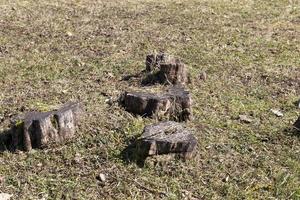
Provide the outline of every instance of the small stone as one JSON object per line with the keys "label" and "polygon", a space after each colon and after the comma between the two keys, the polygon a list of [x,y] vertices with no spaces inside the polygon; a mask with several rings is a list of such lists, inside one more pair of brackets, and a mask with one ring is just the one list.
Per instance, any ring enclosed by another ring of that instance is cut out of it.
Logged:
{"label": "small stone", "polygon": [[73,35],[73,33],[69,31],[66,32],[67,36],[72,37]]}
{"label": "small stone", "polygon": [[282,117],[285,115],[278,109],[271,109],[271,112],[277,116],[278,117]]}
{"label": "small stone", "polygon": [[5,193],[0,193],[0,200],[8,200],[12,198],[13,196],[13,195]]}
{"label": "small stone", "polygon": [[239,120],[242,122],[247,123],[251,123],[253,120],[246,115],[239,115]]}
{"label": "small stone", "polygon": [[42,163],[38,163],[37,166],[38,167],[42,167],[44,165]]}
{"label": "small stone", "polygon": [[101,181],[101,182],[105,182],[106,181],[106,177],[105,174],[101,173],[97,176],[97,179]]}
{"label": "small stone", "polygon": [[106,100],[105,98],[105,103],[111,106],[111,104],[112,106],[114,102],[112,98],[107,98]]}

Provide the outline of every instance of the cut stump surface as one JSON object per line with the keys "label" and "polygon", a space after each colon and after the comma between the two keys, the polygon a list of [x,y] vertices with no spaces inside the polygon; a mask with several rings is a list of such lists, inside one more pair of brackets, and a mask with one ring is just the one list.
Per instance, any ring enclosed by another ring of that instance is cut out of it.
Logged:
{"label": "cut stump surface", "polygon": [[192,100],[189,92],[185,90],[181,87],[171,87],[166,93],[162,94],[157,94],[141,92],[126,92],[121,95],[120,100],[120,104],[124,107],[126,111],[142,116],[149,117],[156,115],[161,115],[166,116],[171,119],[178,121],[186,121],[192,119]]}
{"label": "cut stump surface", "polygon": [[12,144],[15,149],[19,149],[20,148],[26,151],[29,151],[34,148],[41,148],[48,145],[48,144],[57,142],[58,143],[69,139],[75,137],[75,130],[79,120],[79,117],[82,111],[81,105],[78,103],[67,103],[59,109],[55,111],[45,112],[44,113],[38,112],[31,112],[26,114],[23,120],[15,125],[12,132]]}
{"label": "cut stump surface", "polygon": [[159,155],[166,154],[177,154],[185,158],[190,158],[197,145],[197,141],[190,131],[186,129],[179,123],[171,121],[163,122],[157,124],[146,126],[139,142],[139,149],[147,156]]}

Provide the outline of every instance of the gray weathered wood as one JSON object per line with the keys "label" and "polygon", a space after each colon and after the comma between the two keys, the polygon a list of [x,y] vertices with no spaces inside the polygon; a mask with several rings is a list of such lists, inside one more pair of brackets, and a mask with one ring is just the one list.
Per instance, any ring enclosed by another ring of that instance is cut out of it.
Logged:
{"label": "gray weathered wood", "polygon": [[158,74],[158,78],[161,83],[178,84],[185,85],[188,81],[188,79],[187,68],[185,64],[178,60],[173,61],[168,63],[161,63],[160,68],[160,70]]}
{"label": "gray weathered wood", "polygon": [[166,93],[162,94],[157,94],[141,92],[126,92],[121,95],[120,100],[120,104],[124,107],[126,111],[139,115],[147,117],[156,116],[165,116],[169,118],[169,119],[173,119],[177,121],[184,121],[192,119],[192,102],[191,97],[188,91],[184,90],[184,88],[180,87],[171,87]]}
{"label": "gray weathered wood", "polygon": [[138,143],[138,150],[142,152],[145,156],[149,156],[167,154],[179,154],[185,158],[190,158],[196,147],[197,141],[190,131],[186,129],[179,123],[171,121],[163,122],[157,124],[146,126],[142,135]]}
{"label": "gray weathered wood", "polygon": [[190,93],[182,87],[178,86],[174,86],[170,88],[169,89],[167,95],[168,95],[172,106],[169,112],[170,116],[170,120],[171,119],[178,121],[187,121],[192,119],[192,99]]}
{"label": "gray weathered wood", "polygon": [[159,95],[151,93],[137,92],[125,92],[121,97],[120,101],[123,107],[129,112],[143,116],[152,116],[159,111],[166,112],[169,110],[170,106],[170,102],[168,97],[164,95]]}
{"label": "gray weathered wood", "polygon": [[161,53],[159,54],[151,54],[146,56],[146,71],[150,72],[151,71],[155,70],[155,69],[159,68],[162,63],[168,63],[173,61],[174,59],[174,57],[165,53]]}
{"label": "gray weathered wood", "polygon": [[17,149],[20,148],[26,151],[29,151],[34,148],[41,148],[46,146],[51,143],[58,143],[69,139],[75,137],[75,130],[79,120],[80,115],[82,111],[81,105],[78,103],[67,103],[59,109],[55,111],[40,113],[42,112],[31,112],[26,114],[23,119],[14,126],[12,133],[12,146]]}
{"label": "gray weathered wood", "polygon": [[147,56],[146,59],[146,71],[151,72],[143,81],[144,84],[154,83],[157,82],[164,84],[177,84],[184,85],[189,82],[188,74],[188,70],[186,65],[178,59],[177,59],[172,56],[163,53],[161,54],[152,54]]}

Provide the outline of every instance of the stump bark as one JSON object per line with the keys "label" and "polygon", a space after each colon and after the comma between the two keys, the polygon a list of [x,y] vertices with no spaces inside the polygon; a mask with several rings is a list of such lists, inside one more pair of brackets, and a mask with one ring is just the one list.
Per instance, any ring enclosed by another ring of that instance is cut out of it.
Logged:
{"label": "stump bark", "polygon": [[46,146],[51,143],[59,143],[72,138],[75,136],[76,127],[83,109],[79,103],[67,103],[57,110],[43,113],[39,112],[31,112],[26,114],[24,118],[14,125],[12,133],[12,146],[16,149],[21,149],[27,151],[29,151],[34,148],[42,148]]}
{"label": "stump bark", "polygon": [[126,111],[131,112],[131,113],[143,116],[148,117],[152,116],[158,112],[167,113],[170,108],[170,102],[168,97],[164,95],[155,94],[151,93],[137,92],[125,92],[121,97],[120,104],[124,107]]}
{"label": "stump bark", "polygon": [[162,84],[177,84],[184,85],[188,83],[189,82],[188,71],[187,66],[182,62],[180,60],[173,57],[169,55],[162,53],[164,54],[152,54],[147,56],[146,59],[146,70],[147,72],[151,72],[141,83],[146,84],[158,82]]}
{"label": "stump bark", "polygon": [[192,105],[192,101],[189,92],[184,90],[184,88],[180,87],[173,87],[167,92],[163,94],[157,94],[141,92],[126,92],[121,95],[120,100],[120,104],[124,107],[126,111],[139,115],[146,117],[161,116],[165,116],[170,119],[178,121],[186,121],[192,119],[192,111],[191,107]]}
{"label": "stump bark", "polygon": [[138,150],[146,156],[160,155],[167,154],[174,154],[187,159],[191,157],[195,149],[197,144],[197,140],[190,131],[186,129],[179,123],[171,121],[163,122],[157,124],[146,126],[140,140],[138,142]]}
{"label": "stump bark", "polygon": [[168,94],[172,106],[169,112],[170,116],[170,120],[171,119],[178,121],[186,121],[191,120],[193,116],[192,113],[192,99],[190,93],[182,87],[178,86],[173,86],[168,90]]}
{"label": "stump bark", "polygon": [[161,63],[167,63],[172,62],[173,59],[174,61],[174,57],[165,53],[162,53],[158,54],[151,54],[146,56],[146,71],[150,72],[158,68],[159,68]]}
{"label": "stump bark", "polygon": [[168,63],[162,63],[160,66],[160,70],[158,74],[158,78],[159,82],[163,83],[176,84],[185,85],[188,81],[187,68],[185,64],[178,60],[175,60],[175,61]]}

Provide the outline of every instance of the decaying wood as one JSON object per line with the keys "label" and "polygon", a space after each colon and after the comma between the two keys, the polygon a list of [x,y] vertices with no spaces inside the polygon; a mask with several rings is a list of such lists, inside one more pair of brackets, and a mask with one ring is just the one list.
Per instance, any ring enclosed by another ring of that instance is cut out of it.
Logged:
{"label": "decaying wood", "polygon": [[189,82],[187,66],[182,62],[178,59],[166,54],[151,54],[146,57],[146,71],[151,72],[143,81],[144,84],[150,84],[148,83],[158,82],[164,84],[179,84],[184,85]]}
{"label": "decaying wood", "polygon": [[127,111],[132,113],[135,114],[148,117],[148,116],[152,116],[156,113],[160,112],[167,113],[171,105],[168,97],[164,95],[159,95],[151,93],[137,92],[125,92],[121,97],[121,104]]}
{"label": "decaying wood", "polygon": [[146,156],[161,155],[166,154],[175,155],[179,155],[184,158],[187,159],[191,158],[197,144],[197,140],[196,139],[189,130],[184,128],[180,123],[171,121],[163,122],[157,124],[146,126],[140,140],[138,142],[138,150],[142,152]]}
{"label": "decaying wood", "polygon": [[159,68],[162,63],[169,63],[173,61],[174,61],[174,57],[165,53],[161,53],[159,54],[151,54],[146,56],[146,71],[148,71],[149,72],[154,70],[155,69]]}
{"label": "decaying wood", "polygon": [[191,107],[192,105],[192,101],[189,92],[184,90],[184,88],[180,87],[171,87],[166,93],[162,94],[158,94],[139,92],[126,92],[121,95],[120,100],[120,104],[129,112],[139,115],[147,117],[156,116],[165,116],[169,118],[169,119],[173,119],[177,121],[183,121],[190,120],[192,116],[192,111]]}
{"label": "decaying wood", "polygon": [[187,68],[185,64],[178,60],[175,60],[175,61],[167,63],[161,63],[160,68],[160,70],[158,74],[158,78],[159,82],[164,83],[174,84],[178,84],[185,85],[188,81]]}
{"label": "decaying wood", "polygon": [[16,149],[21,149],[27,151],[29,151],[34,148],[41,148],[46,146],[51,143],[58,143],[69,139],[75,137],[75,130],[79,120],[80,115],[82,111],[81,105],[78,103],[67,103],[59,109],[55,111],[40,113],[42,112],[31,112],[26,114],[23,119],[16,123],[13,128],[12,135],[12,146]]}
{"label": "decaying wood", "polygon": [[191,120],[192,118],[192,99],[190,93],[182,87],[178,86],[174,86],[169,89],[167,94],[169,97],[172,106],[169,112],[171,119],[175,119],[177,121],[184,121]]}

